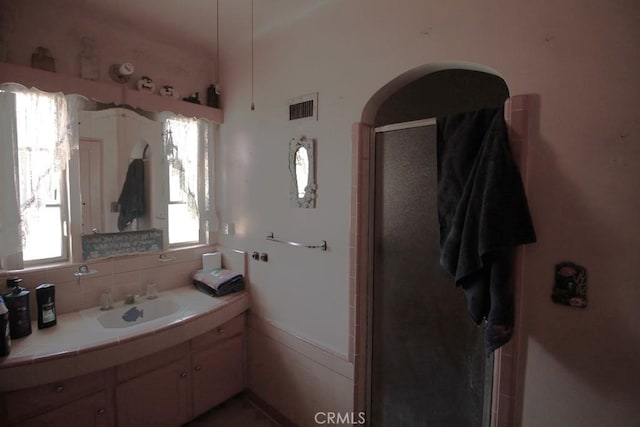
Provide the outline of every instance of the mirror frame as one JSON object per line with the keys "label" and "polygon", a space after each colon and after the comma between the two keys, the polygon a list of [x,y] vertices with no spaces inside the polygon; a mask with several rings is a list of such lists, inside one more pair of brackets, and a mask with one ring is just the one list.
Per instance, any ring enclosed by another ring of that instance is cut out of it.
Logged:
{"label": "mirror frame", "polygon": [[[315,140],[306,138],[304,135],[297,138],[292,138],[289,144],[289,160],[290,182],[290,199],[292,207],[309,208],[315,208],[316,192],[315,169]],[[309,170],[308,179],[304,189],[304,197],[298,197],[298,187],[296,169],[296,154],[299,148],[305,148],[307,152],[309,165]]]}

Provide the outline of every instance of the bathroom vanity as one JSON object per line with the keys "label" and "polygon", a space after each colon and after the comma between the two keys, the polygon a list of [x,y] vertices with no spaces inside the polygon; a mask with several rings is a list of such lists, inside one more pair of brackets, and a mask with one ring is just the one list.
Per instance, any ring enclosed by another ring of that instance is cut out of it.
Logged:
{"label": "bathroom vanity", "polygon": [[[61,315],[55,328],[37,330],[24,340],[17,340],[10,356],[0,362],[0,425],[15,426],[95,426],[165,426],[181,425],[242,391],[246,386],[245,326],[248,297],[245,291],[219,298],[209,297],[190,287],[180,287],[160,294],[159,301],[168,299],[177,304],[178,310],[128,327],[104,327],[98,319],[104,313],[97,308]],[[149,317],[157,316],[148,305]]]}

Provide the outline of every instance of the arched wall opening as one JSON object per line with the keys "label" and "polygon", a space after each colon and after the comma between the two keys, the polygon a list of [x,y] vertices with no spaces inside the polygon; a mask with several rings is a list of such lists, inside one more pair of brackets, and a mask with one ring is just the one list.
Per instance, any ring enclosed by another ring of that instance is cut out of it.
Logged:
{"label": "arched wall opening", "polygon": [[378,113],[383,103],[406,86],[412,84],[417,84],[425,77],[441,71],[461,70],[462,71],[477,72],[501,80],[508,92],[508,87],[507,83],[497,71],[483,65],[466,62],[456,61],[426,64],[416,67],[399,75],[384,85],[377,91],[373,94],[364,107],[361,117],[361,122],[370,125],[374,124]]}
{"label": "arched wall opening", "polygon": [[[355,211],[352,215],[352,233],[355,243],[355,249],[352,261],[352,285],[355,290],[354,337],[354,348],[356,375],[355,399],[357,411],[368,409],[371,396],[371,357],[372,281],[374,270],[372,263],[374,213],[372,209],[372,201],[375,190],[374,167],[374,128],[402,122],[407,122],[502,105],[509,96],[508,86],[498,73],[484,66],[464,63],[426,64],[404,73],[385,85],[372,96],[363,109],[362,122],[354,125],[353,139],[354,145],[354,184]],[[507,404],[512,407],[501,413],[508,414],[500,419],[497,415],[499,405],[504,406],[504,402],[499,402],[501,395],[513,397],[513,389],[506,390],[503,382],[497,381],[493,393],[491,425],[509,425],[513,412],[513,398]],[[494,378],[504,371],[501,364],[505,361],[501,350],[496,352]],[[509,358],[513,350],[509,349]]]}

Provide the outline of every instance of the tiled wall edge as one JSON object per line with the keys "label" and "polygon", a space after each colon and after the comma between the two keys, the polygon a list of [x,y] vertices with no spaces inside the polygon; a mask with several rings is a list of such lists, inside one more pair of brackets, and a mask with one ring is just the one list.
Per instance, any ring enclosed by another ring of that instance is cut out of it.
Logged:
{"label": "tiled wall edge", "polygon": [[367,393],[366,389],[367,379],[366,353],[367,329],[367,293],[369,218],[369,187],[371,178],[369,165],[370,159],[373,128],[364,123],[360,122],[353,125],[353,129],[358,131],[352,132],[352,144],[354,153],[357,157],[354,161],[354,178],[351,197],[355,202],[356,210],[352,212],[353,220],[351,232],[354,240],[354,249],[350,263],[351,274],[350,279],[354,301],[350,305],[351,333],[350,358],[354,364],[354,387],[353,392],[354,408],[357,412],[366,410]]}
{"label": "tiled wall edge", "polygon": [[[7,277],[16,276],[23,278],[22,286],[32,291],[39,283],[52,283],[56,285],[56,306],[58,314],[62,314],[92,307],[98,305],[100,293],[110,290],[116,300],[123,298],[125,293],[140,293],[144,291],[144,283],[156,281],[161,291],[188,284],[189,273],[201,267],[201,254],[216,250],[214,245],[197,245],[141,255],[126,255],[87,262],[91,269],[96,270],[95,274],[81,278],[73,277],[81,263],[68,263],[34,267],[16,271],[0,271],[0,286],[4,286],[4,281]],[[35,319],[35,292],[31,292],[31,316]],[[165,254],[173,260],[170,262],[159,262],[160,254]]]}
{"label": "tiled wall edge", "polygon": [[44,274],[47,281],[53,279],[50,274],[55,274],[59,272],[67,273],[64,282],[74,280],[73,273],[77,271],[78,267],[85,264],[96,270],[96,273],[90,277],[97,277],[109,275],[121,272],[114,270],[114,266],[123,263],[132,263],[135,265],[123,271],[132,271],[157,266],[157,260],[160,255],[166,255],[175,258],[172,262],[183,262],[192,260],[194,256],[199,256],[204,253],[214,251],[217,245],[195,245],[193,246],[172,248],[166,251],[149,253],[132,254],[115,256],[97,260],[78,262],[67,262],[27,267],[20,270],[0,270],[0,278],[11,276],[15,276],[35,274]]}
{"label": "tiled wall edge", "polygon": [[249,313],[248,320],[248,327],[254,331],[266,336],[321,365],[350,380],[354,380],[354,364],[348,361],[347,356],[331,350],[319,344],[295,334],[273,321],[263,318],[252,313]]}
{"label": "tiled wall edge", "polygon": [[[516,331],[511,342],[503,348],[497,351],[495,359],[491,427],[507,427],[516,424],[516,406],[517,382],[520,342],[522,338],[521,327],[523,282],[524,278],[523,247],[519,247],[516,251],[514,262],[515,293]],[[527,160],[529,137],[529,112],[530,104],[528,95],[519,95],[509,98],[505,103],[505,120],[509,134],[511,147],[517,164],[522,176],[525,189],[527,188]]]}

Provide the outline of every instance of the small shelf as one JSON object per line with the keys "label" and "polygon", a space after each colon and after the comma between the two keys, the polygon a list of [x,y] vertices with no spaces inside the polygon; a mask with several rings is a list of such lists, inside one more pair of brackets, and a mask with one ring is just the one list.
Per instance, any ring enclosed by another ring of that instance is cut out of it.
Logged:
{"label": "small shelf", "polygon": [[27,87],[35,87],[41,90],[51,92],[61,92],[65,94],[78,94],[103,103],[113,103],[117,105],[125,104],[152,112],[160,112],[167,111],[187,117],[205,118],[216,124],[223,124],[223,113],[221,109],[214,108],[199,104],[191,103],[174,98],[137,91],[115,83],[88,80],[68,75],[36,69],[22,65],[0,62],[0,83],[17,83]]}
{"label": "small shelf", "polygon": [[122,92],[122,104],[125,104],[148,111],[159,112],[167,111],[185,116],[186,117],[205,118],[216,124],[221,124],[223,120],[222,110],[199,104],[192,103],[169,97],[164,97],[157,94],[152,94],[124,88]]}

